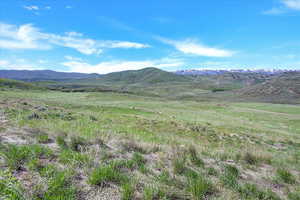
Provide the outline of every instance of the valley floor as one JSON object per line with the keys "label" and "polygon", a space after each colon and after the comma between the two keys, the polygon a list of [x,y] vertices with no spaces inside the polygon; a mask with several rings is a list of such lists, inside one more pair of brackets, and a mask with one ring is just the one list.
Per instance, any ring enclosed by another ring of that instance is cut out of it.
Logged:
{"label": "valley floor", "polygon": [[300,106],[262,103],[235,103],[215,101],[204,102],[167,100],[162,98],[155,98],[113,93],[65,93],[61,92],[12,90],[14,91],[0,91],[0,199],[153,199],[283,199],[300,200]]}

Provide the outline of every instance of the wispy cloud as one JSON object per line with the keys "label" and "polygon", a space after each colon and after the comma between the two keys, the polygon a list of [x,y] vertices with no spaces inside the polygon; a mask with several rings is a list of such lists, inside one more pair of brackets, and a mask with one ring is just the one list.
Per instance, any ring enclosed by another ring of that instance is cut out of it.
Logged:
{"label": "wispy cloud", "polygon": [[104,74],[113,72],[117,72],[127,70],[136,70],[148,67],[164,68],[173,67],[178,67],[183,65],[182,61],[176,59],[166,58],[155,60],[130,61],[122,60],[117,60],[102,62],[95,64],[90,64],[81,60],[70,58],[72,59],[62,63],[60,63],[64,66],[68,67],[70,71],[86,73],[95,73]]}
{"label": "wispy cloud", "polygon": [[282,0],[282,2],[287,8],[295,10],[299,10],[300,12],[300,0]]}
{"label": "wispy cloud", "polygon": [[0,60],[0,69],[18,70],[39,70],[44,69],[44,68],[37,66],[33,65],[32,63],[30,64],[25,61],[26,60],[20,59],[16,59],[18,60],[14,60],[14,62],[6,60]]}
{"label": "wispy cloud", "polygon": [[5,49],[41,49],[43,50],[48,49],[51,47],[47,44],[46,44],[39,40],[43,37],[41,32],[30,24],[26,24],[19,27],[13,25],[0,23],[0,48]]}
{"label": "wispy cloud", "polygon": [[159,40],[166,44],[172,45],[173,46],[179,51],[185,54],[201,56],[212,57],[230,57],[234,55],[236,53],[233,51],[219,48],[211,47],[207,46],[200,43],[197,40],[193,39],[187,39],[179,41],[173,40],[168,39],[160,37],[155,37]]}
{"label": "wispy cloud", "polygon": [[31,5],[27,6],[24,6],[24,9],[32,11],[36,11],[39,10],[39,7],[35,5]]}
{"label": "wispy cloud", "polygon": [[121,48],[126,49],[133,48],[137,49],[150,47],[150,45],[139,43],[126,41],[108,40],[96,40],[89,38],[84,37],[82,33],[72,32],[68,32],[62,35],[42,32],[31,24],[26,24],[19,26],[12,25],[8,24],[0,23],[0,48],[7,49],[40,49],[45,50],[50,49],[54,46],[59,46],[66,47],[74,49],[83,54],[89,55],[102,53],[104,49],[115,48]]}
{"label": "wispy cloud", "polygon": [[263,11],[262,14],[267,15],[279,15],[287,12],[286,11],[284,8],[277,8],[275,7],[269,10]]}
{"label": "wispy cloud", "polygon": [[268,10],[263,11],[262,14],[267,15],[278,15],[288,13],[290,11],[300,11],[300,0],[279,0],[279,5]]}

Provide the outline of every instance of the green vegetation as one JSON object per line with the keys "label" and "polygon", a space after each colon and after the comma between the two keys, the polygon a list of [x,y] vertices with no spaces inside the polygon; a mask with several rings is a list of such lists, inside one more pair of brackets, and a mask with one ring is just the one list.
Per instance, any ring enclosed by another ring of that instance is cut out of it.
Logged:
{"label": "green vegetation", "polygon": [[195,199],[199,199],[199,200],[203,199],[212,192],[212,184],[208,182],[208,181],[201,177],[197,177],[199,178],[193,178],[193,179],[188,182],[190,182],[188,188],[189,186],[188,190],[191,194],[194,200]]}
{"label": "green vegetation", "polygon": [[0,89],[16,89],[35,90],[39,89],[40,90],[44,88],[36,86],[33,84],[27,83],[22,81],[18,81],[9,79],[6,79],[0,78]]}
{"label": "green vegetation", "polygon": [[[11,199],[91,199],[91,195],[96,198],[121,199],[234,199],[299,199],[299,167],[300,123],[299,119],[300,107],[297,105],[244,102],[228,102],[215,99],[209,101],[200,98],[196,101],[190,100],[173,100],[159,97],[141,96],[121,93],[101,92],[68,93],[56,91],[28,90],[0,90],[0,193]],[[222,91],[213,95],[225,95]]]}
{"label": "green vegetation", "polygon": [[276,172],[279,179],[280,181],[281,179],[284,183],[293,184],[296,182],[295,178],[292,173],[290,173],[287,169],[279,168]]}
{"label": "green vegetation", "polygon": [[93,185],[102,185],[108,182],[118,183],[116,184],[124,183],[128,180],[127,176],[121,173],[113,164],[108,164],[110,165],[102,166],[97,168],[90,174],[89,179],[89,183]]}
{"label": "green vegetation", "polygon": [[20,185],[20,182],[8,171],[0,171],[0,199],[8,199],[21,200],[25,200],[25,196],[24,198],[23,193],[24,192]]}

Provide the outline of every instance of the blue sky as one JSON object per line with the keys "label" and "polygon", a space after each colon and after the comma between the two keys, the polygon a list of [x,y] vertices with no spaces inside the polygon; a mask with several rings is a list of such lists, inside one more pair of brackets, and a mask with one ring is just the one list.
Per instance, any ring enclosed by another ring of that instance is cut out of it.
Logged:
{"label": "blue sky", "polygon": [[156,67],[166,70],[173,71],[181,69],[300,69],[300,0],[228,0],[224,1],[216,0],[126,0],[112,0],[108,1],[96,0],[2,0],[0,4],[0,69],[49,69],[61,71],[72,71],[88,73],[103,73],[148,67]]}

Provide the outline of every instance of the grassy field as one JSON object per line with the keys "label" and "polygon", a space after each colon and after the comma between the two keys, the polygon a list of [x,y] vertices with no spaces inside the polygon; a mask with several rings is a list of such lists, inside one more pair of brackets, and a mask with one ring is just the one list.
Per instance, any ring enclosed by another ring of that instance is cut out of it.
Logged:
{"label": "grassy field", "polygon": [[0,91],[0,137],[1,141],[0,152],[0,198],[13,199],[164,199],[287,199],[296,200],[300,199],[300,106],[249,102],[233,103],[219,101],[197,101],[173,100],[155,97],[145,97],[126,94],[110,93],[68,93],[58,92],[13,90],[15,91]]}

